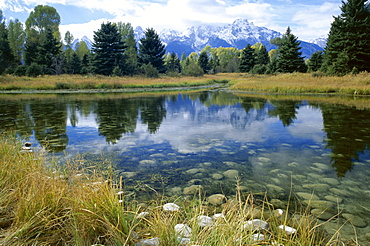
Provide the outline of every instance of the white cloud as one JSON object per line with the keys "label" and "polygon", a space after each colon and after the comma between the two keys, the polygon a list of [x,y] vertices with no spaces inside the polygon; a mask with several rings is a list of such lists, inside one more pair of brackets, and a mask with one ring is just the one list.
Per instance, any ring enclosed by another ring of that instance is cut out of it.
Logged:
{"label": "white cloud", "polygon": [[302,9],[296,12],[291,21],[297,25],[293,33],[300,38],[299,39],[308,41],[313,37],[319,37],[328,34],[333,20],[333,16],[340,15],[341,11],[338,5],[339,4],[326,2],[319,6],[314,5],[308,6],[304,9]]}

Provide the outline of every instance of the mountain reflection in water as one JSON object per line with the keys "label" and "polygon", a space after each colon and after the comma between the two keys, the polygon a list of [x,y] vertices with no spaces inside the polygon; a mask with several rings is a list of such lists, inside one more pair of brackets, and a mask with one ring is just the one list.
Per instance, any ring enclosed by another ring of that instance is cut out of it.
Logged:
{"label": "mountain reflection in water", "polygon": [[[344,177],[347,172],[353,168],[353,164],[360,161],[361,156],[367,156],[370,142],[370,110],[326,103],[311,103],[306,101],[267,99],[255,97],[243,97],[223,92],[211,92],[206,91],[198,93],[139,97],[130,95],[97,97],[85,96],[57,95],[51,98],[22,97],[18,101],[16,95],[0,101],[0,128],[4,130],[15,129],[19,135],[26,138],[32,136],[50,152],[60,152],[76,148],[75,141],[90,146],[90,140],[96,141],[94,148],[108,149],[129,136],[147,139],[161,139],[170,143],[172,147],[180,152],[195,153],[212,149],[214,145],[201,142],[219,139],[218,145],[233,141],[256,143],[262,148],[284,142],[293,144],[298,151],[303,143],[319,144],[330,150],[331,165],[339,177]],[[97,133],[89,132],[93,135],[83,134],[86,129],[92,128],[97,128]],[[297,128],[301,128],[299,133],[292,134]],[[86,121],[89,126],[80,125]],[[204,138],[200,143],[196,143],[200,138]],[[93,151],[85,146],[85,151]]]}

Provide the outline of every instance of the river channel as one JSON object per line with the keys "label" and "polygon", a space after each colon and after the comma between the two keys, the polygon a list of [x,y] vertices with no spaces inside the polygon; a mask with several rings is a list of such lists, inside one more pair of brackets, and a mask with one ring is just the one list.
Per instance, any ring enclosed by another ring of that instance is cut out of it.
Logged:
{"label": "river channel", "polygon": [[156,192],[170,196],[193,196],[200,187],[208,195],[222,193],[231,197],[235,192],[237,182],[243,192],[267,194],[269,201],[277,208],[286,206],[288,199],[292,197],[310,205],[315,213],[325,212],[326,218],[318,216],[323,220],[335,217],[327,224],[334,229],[338,221],[349,221],[343,229],[343,234],[354,235],[354,228],[359,239],[366,242],[370,225],[370,98],[337,97],[252,95],[222,91],[202,91],[198,92],[84,94],[44,94],[0,95],[0,131],[16,130],[18,136],[31,143],[35,150],[44,148],[62,164],[67,159],[82,154],[86,159],[97,160],[107,158],[113,163],[118,176],[122,176],[126,188],[135,199],[148,198]]}

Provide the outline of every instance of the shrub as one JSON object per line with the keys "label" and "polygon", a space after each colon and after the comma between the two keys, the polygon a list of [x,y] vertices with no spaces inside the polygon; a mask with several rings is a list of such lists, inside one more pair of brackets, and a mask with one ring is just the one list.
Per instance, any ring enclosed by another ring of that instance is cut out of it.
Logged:
{"label": "shrub", "polygon": [[16,76],[25,76],[26,74],[27,67],[24,65],[20,65],[16,67],[13,74]]}
{"label": "shrub", "polygon": [[71,89],[74,87],[69,83],[61,82],[57,82],[55,85],[55,89],[60,90],[64,90]]}
{"label": "shrub", "polygon": [[26,76],[31,77],[36,77],[43,74],[42,71],[42,66],[40,66],[40,65],[36,63],[33,63],[27,67],[26,72]]}
{"label": "shrub", "polygon": [[159,73],[157,69],[151,64],[150,63],[148,64],[143,64],[140,68],[141,73],[146,77],[151,78],[155,78],[159,77]]}
{"label": "shrub", "polygon": [[11,66],[11,67],[6,68],[4,72],[4,74],[13,74],[14,72],[14,67]]}
{"label": "shrub", "polygon": [[185,76],[189,76],[200,77],[204,75],[204,71],[203,70],[199,65],[194,63],[190,63],[189,65],[184,68],[183,73]]}
{"label": "shrub", "polygon": [[266,65],[258,64],[254,66],[250,71],[251,74],[265,74],[267,69],[267,66]]}
{"label": "shrub", "polygon": [[319,71],[318,71],[311,74],[312,77],[323,77],[327,75],[323,72]]}

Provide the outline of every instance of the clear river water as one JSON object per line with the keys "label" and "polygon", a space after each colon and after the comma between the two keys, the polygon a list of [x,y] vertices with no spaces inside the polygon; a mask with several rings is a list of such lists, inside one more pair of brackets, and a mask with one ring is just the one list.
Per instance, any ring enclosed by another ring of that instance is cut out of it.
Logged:
{"label": "clear river water", "polygon": [[242,191],[266,194],[275,207],[284,207],[290,194],[302,201],[311,204],[314,213],[329,212],[328,218],[340,213],[331,223],[334,228],[337,220],[350,221],[343,229],[343,234],[354,235],[354,227],[362,243],[369,239],[370,225],[370,98],[294,96],[287,97],[239,94],[216,90],[196,92],[81,94],[44,94],[0,95],[0,131],[12,129],[35,148],[43,148],[62,162],[81,153],[88,159],[108,158],[114,163],[118,175],[122,176],[127,190],[135,197],[149,197],[155,191],[171,196],[193,196],[199,187],[208,195],[222,193],[228,196],[235,194],[237,179]]}

